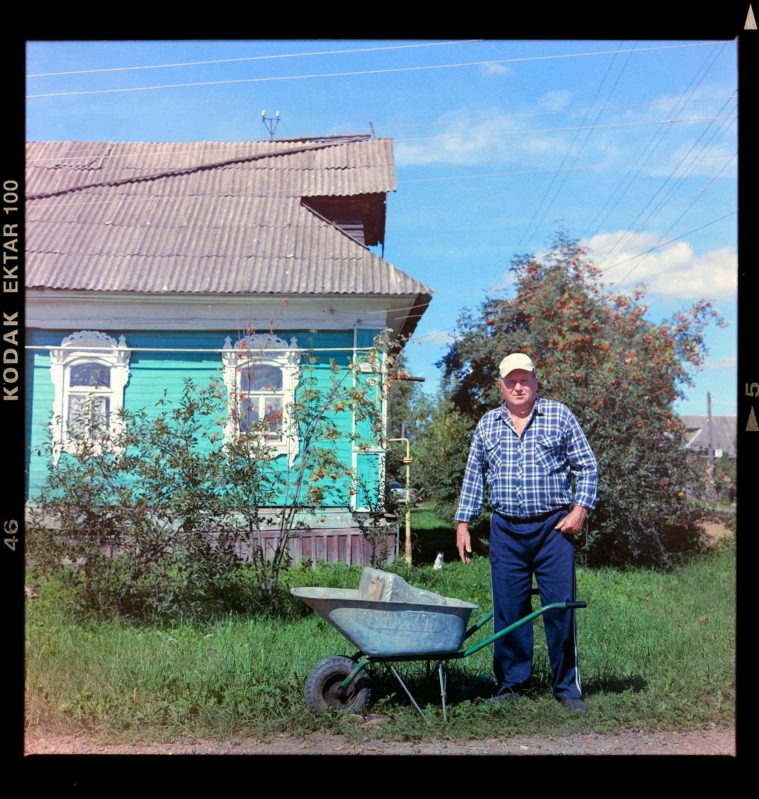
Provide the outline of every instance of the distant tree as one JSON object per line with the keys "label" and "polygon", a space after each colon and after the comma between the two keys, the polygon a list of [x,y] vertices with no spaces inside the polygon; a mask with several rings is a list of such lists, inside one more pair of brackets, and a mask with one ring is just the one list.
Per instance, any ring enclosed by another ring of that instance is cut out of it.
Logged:
{"label": "distant tree", "polygon": [[424,428],[420,431],[415,448],[415,468],[426,499],[431,500],[435,511],[445,519],[453,519],[457,505],[472,433],[475,423],[470,417],[459,412],[445,394],[441,393],[435,399],[427,398],[429,411]]}
{"label": "distant tree", "polygon": [[[389,354],[388,363],[387,397],[388,401],[388,418],[387,435],[389,439],[407,437],[412,445],[412,457],[414,461],[411,467],[411,484],[418,488],[420,479],[416,462],[417,456],[415,443],[426,424],[426,419],[430,411],[430,401],[422,388],[422,384],[408,379],[411,375],[405,350]],[[386,460],[387,483],[396,480],[405,481],[405,466],[403,462],[406,453],[405,446],[399,442],[388,444]],[[389,493],[386,499],[391,510],[397,504]]]}
{"label": "distant tree", "polygon": [[647,319],[643,288],[628,294],[609,292],[602,283],[600,270],[591,262],[585,249],[565,234],[559,232],[549,253],[539,261],[531,256],[517,256],[513,262],[514,294],[487,297],[478,313],[466,312],[459,319],[456,339],[440,363],[445,369],[446,391],[454,408],[473,422],[501,401],[496,389],[498,361],[508,352],[526,351],[537,364],[540,394],[565,403],[577,416],[600,462],[600,499],[581,544],[585,558],[591,563],[669,565],[678,553],[699,547],[699,535],[685,489],[693,475],[682,445],[682,427],[672,405],[693,382],[693,373],[701,367],[706,351],[703,329],[711,321],[724,324],[709,302],[704,300],[658,324]]}
{"label": "distant tree", "polygon": [[401,437],[405,431],[413,425],[413,405],[415,397],[420,391],[420,384],[409,380],[410,372],[405,351],[402,350],[396,354],[391,353],[388,357],[388,385],[387,389],[388,411],[388,420],[387,435],[391,438]]}

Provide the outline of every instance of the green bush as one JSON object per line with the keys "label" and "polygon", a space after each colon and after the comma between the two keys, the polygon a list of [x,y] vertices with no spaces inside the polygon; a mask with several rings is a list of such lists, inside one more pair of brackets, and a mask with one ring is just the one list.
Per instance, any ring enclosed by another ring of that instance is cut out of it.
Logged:
{"label": "green bush", "polygon": [[[77,611],[103,618],[164,619],[178,617],[200,617],[286,604],[278,587],[280,573],[289,563],[287,541],[306,527],[302,518],[329,495],[329,505],[339,500],[335,475],[343,475],[344,501],[348,506],[348,489],[358,477],[337,458],[335,443],[347,435],[360,447],[375,446],[382,427],[379,405],[356,386],[352,369],[330,364],[328,386],[309,367],[317,362],[312,356],[303,367],[298,395],[291,411],[298,434],[299,456],[293,469],[275,457],[266,435],[242,436],[223,444],[217,426],[227,413],[227,396],[218,380],[200,389],[189,378],[175,404],[163,397],[156,412],[122,412],[116,431],[103,431],[97,414],[85,412],[82,420],[89,426],[78,440],[75,453],[55,452],[51,441],[48,447],[49,465],[46,482],[29,515],[27,549],[31,566],[42,574],[57,575],[72,589]],[[352,409],[356,419],[369,422],[364,438],[340,429],[330,408]],[[261,531],[275,531],[275,537],[263,551]],[[268,419],[256,423],[265,434]]]}

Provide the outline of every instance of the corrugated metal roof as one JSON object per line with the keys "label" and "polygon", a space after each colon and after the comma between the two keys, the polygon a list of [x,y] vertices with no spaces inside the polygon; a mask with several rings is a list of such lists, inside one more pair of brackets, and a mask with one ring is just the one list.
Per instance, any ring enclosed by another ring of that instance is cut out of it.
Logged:
{"label": "corrugated metal roof", "polygon": [[320,141],[160,143],[45,142],[27,144],[27,287],[103,291],[202,293],[432,294],[430,289],[375,254],[300,203],[303,196],[346,196],[395,190],[391,141],[357,139],[346,141]]}
{"label": "corrugated metal roof", "polygon": [[246,190],[260,196],[339,196],[392,191],[396,189],[391,141],[387,139],[368,140],[358,138],[347,141],[193,142],[152,143],[148,142],[31,142],[27,144],[27,197],[76,190],[92,185],[114,185],[124,181],[144,180],[182,172],[205,173],[204,193],[217,194],[221,188],[237,193]]}
{"label": "corrugated metal roof", "polygon": [[[736,458],[737,416],[712,416],[712,442],[715,450],[721,450],[726,457]],[[708,417],[704,415],[690,415],[681,417],[685,430],[685,449],[701,450],[708,451]]]}

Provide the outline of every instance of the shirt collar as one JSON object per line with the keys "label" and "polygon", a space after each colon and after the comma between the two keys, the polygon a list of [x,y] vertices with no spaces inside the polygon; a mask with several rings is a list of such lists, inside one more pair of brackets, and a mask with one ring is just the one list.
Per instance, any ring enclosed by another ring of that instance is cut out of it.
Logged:
{"label": "shirt collar", "polygon": [[[541,396],[537,394],[531,415],[528,419],[534,416],[544,414],[543,400]],[[501,415],[503,419],[508,425],[513,426],[511,418],[509,414],[507,405],[504,401],[500,408]]]}

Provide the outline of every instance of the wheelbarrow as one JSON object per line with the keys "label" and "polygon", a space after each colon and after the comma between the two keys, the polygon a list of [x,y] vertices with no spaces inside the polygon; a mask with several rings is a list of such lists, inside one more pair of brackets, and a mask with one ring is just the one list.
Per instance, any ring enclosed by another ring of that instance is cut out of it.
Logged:
{"label": "wheelbarrow", "polygon": [[447,662],[470,656],[498,639],[550,610],[570,610],[587,607],[583,601],[566,601],[547,604],[473,646],[462,648],[462,643],[493,618],[492,611],[468,628],[469,618],[476,605],[411,586],[398,575],[367,567],[363,570],[358,589],[312,587],[292,588],[291,593],[305,602],[319,615],[339,631],[357,650],[353,657],[335,656],[319,662],[308,674],[304,688],[306,704],[312,713],[319,714],[331,708],[359,714],[371,702],[371,680],[366,668],[370,664],[383,664],[397,681],[419,714],[424,715],[408,687],[392,663],[415,661],[435,662],[439,677],[443,715],[446,722]]}

